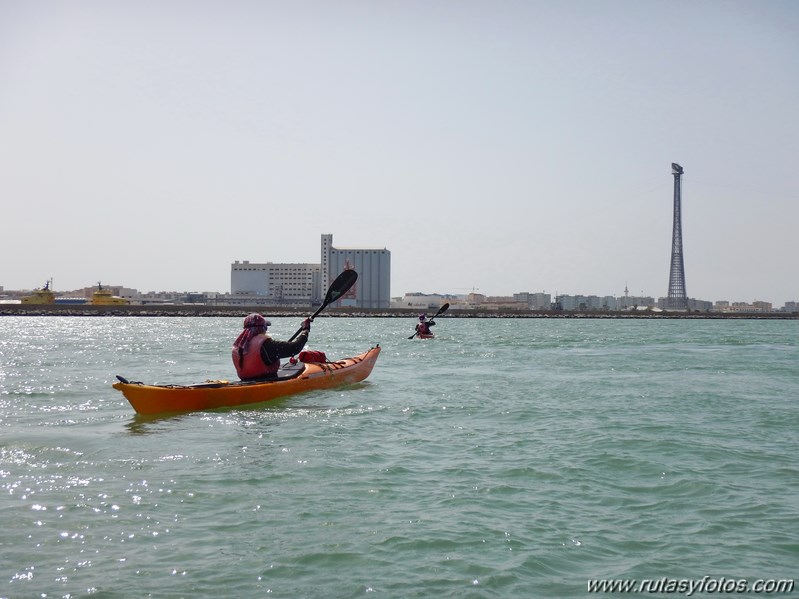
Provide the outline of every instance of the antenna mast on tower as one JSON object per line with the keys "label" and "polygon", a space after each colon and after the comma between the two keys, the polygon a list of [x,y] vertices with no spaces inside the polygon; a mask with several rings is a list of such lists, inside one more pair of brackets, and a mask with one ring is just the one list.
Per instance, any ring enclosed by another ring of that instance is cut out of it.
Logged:
{"label": "antenna mast on tower", "polygon": [[687,309],[687,298],[685,280],[681,219],[681,177],[684,171],[680,164],[672,163],[672,174],[674,178],[674,204],[671,261],[666,309]]}

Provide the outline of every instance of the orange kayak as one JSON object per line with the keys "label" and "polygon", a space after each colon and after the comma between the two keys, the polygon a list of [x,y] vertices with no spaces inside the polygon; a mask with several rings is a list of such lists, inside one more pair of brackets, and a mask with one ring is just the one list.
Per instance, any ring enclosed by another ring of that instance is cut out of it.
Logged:
{"label": "orange kayak", "polygon": [[240,406],[263,402],[290,395],[312,390],[332,388],[360,382],[370,375],[381,349],[377,345],[364,353],[334,362],[288,364],[279,371],[276,379],[253,381],[233,381],[219,380],[185,386],[181,385],[149,385],[139,382],[132,382],[118,375],[113,387],[121,392],[138,414],[157,414]]}

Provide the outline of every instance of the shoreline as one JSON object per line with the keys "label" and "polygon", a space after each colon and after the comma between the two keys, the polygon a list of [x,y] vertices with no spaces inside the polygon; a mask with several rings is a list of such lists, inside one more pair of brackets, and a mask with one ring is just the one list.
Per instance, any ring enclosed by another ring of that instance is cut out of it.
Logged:
{"label": "shoreline", "polygon": [[[283,308],[263,306],[153,305],[50,305],[0,304],[0,316],[68,316],[165,317],[244,317],[253,312],[265,313],[272,317],[304,317],[315,308]],[[506,311],[471,309],[457,309],[448,311],[446,318],[587,318],[602,319],[760,319],[799,320],[799,312],[740,313],[624,311],[578,311],[522,310]],[[364,309],[337,307],[329,307],[318,317],[355,317],[412,318],[418,315],[419,309]]]}

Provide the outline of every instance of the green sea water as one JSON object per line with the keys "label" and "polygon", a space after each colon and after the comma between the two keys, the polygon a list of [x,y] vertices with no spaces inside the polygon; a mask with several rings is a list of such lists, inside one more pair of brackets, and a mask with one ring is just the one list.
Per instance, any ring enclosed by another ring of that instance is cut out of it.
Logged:
{"label": "green sea water", "polygon": [[[799,571],[799,322],[750,320],[438,319],[435,340],[410,340],[414,319],[317,317],[309,345],[335,359],[357,354],[378,342],[384,349],[370,378],[352,387],[308,393],[251,408],[142,418],[111,385],[116,374],[152,383],[188,383],[234,376],[229,347],[240,330],[240,318],[0,317],[0,597],[176,597],[584,597],[592,579],[794,579]],[[299,319],[272,318],[274,336],[285,339],[298,329]]]}

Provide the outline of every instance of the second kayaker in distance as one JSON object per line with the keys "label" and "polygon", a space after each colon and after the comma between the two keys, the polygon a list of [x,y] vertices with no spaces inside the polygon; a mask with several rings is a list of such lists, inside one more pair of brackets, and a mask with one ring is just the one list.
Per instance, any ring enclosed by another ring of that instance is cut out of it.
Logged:
{"label": "second kayaker in distance", "polygon": [[234,343],[232,349],[232,359],[238,375],[241,380],[251,380],[275,377],[280,365],[280,358],[287,358],[299,353],[308,341],[311,323],[310,318],[306,318],[301,325],[301,331],[294,341],[277,341],[267,334],[267,328],[272,324],[257,312],[246,316],[243,324],[244,328]]}
{"label": "second kayaker in distance", "polygon": [[420,336],[430,336],[433,334],[430,328],[436,324],[432,319],[429,321],[426,320],[426,314],[423,313],[419,315],[419,323],[417,324],[415,329],[417,334]]}

